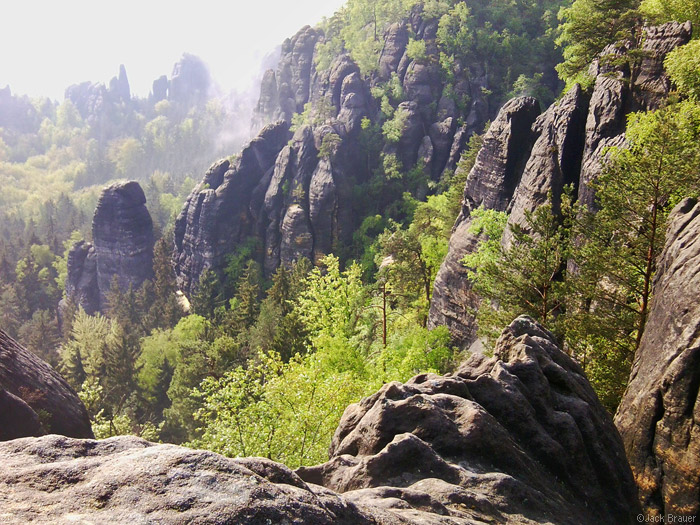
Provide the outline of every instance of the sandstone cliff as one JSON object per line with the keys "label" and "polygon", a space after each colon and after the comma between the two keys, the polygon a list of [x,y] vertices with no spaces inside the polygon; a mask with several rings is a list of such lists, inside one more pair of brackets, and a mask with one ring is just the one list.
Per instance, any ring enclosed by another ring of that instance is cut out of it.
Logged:
{"label": "sandstone cliff", "polygon": [[[486,135],[488,141],[469,175],[465,189],[462,212],[456,222],[449,245],[449,252],[436,278],[428,326],[448,325],[455,344],[465,348],[475,341],[474,309],[478,306],[478,298],[470,291],[471,286],[460,260],[476,248],[477,240],[468,231],[470,223],[469,214],[477,205],[510,213],[509,223],[523,224],[526,211],[531,211],[544,202],[550,191],[556,208],[564,184],[573,184],[580,203],[592,209],[595,205],[595,196],[589,184],[601,174],[604,148],[624,144],[624,131],[627,114],[633,111],[655,109],[661,105],[669,93],[670,83],[663,71],[663,59],[670,50],[689,41],[691,32],[690,23],[680,24],[676,22],[645,29],[641,45],[643,59],[632,72],[625,61],[598,60],[591,66],[590,72],[596,79],[590,96],[576,86],[532,123],[531,128],[514,133],[502,123],[510,121],[506,104]],[[624,56],[632,45],[610,46],[602,55]],[[506,166],[510,167],[509,184],[493,184],[493,180],[500,180],[506,176]],[[503,242],[509,242],[509,234],[505,233]]]}
{"label": "sandstone cliff", "polygon": [[700,514],[700,419],[698,397],[700,382],[700,348],[698,337],[700,328],[700,204],[688,198],[675,208],[669,220],[666,243],[660,259],[653,285],[654,294],[646,327],[634,362],[629,384],[615,418],[638,486],[641,501],[646,513],[653,516],[677,515],[696,516]]}
{"label": "sandstone cliff", "polygon": [[[247,176],[235,165],[214,164],[202,182],[189,197],[178,222],[174,259],[179,283],[185,293],[191,293],[207,267],[222,276],[226,253],[234,252],[248,236],[259,240],[256,256],[268,276],[281,264],[285,265],[302,256],[315,261],[332,250],[340,252],[351,248],[352,234],[367,215],[367,196],[352,189],[382,177],[383,159],[394,160],[403,174],[418,169],[426,179],[421,189],[400,188],[378,206],[381,213],[406,190],[424,198],[429,181],[437,182],[446,170],[454,170],[471,134],[482,131],[487,120],[494,117],[503,99],[488,90],[500,80],[487,74],[487,58],[456,59],[454,77],[449,86],[440,70],[436,35],[439,20],[424,16],[419,5],[406,18],[389,26],[384,34],[377,70],[364,76],[348,53],[339,52],[324,69],[317,65],[321,45],[325,43],[324,31],[306,26],[283,43],[278,68],[265,72],[253,121],[254,131],[271,124],[276,130],[296,114],[303,114],[303,123],[297,122],[293,137],[289,136],[259,159],[266,169]],[[218,189],[216,197],[217,219],[207,211],[214,202],[207,182],[215,172],[239,179],[250,176],[254,191],[245,191],[226,201]],[[385,90],[388,82],[394,82],[402,94],[391,102],[402,119],[399,134],[390,141],[382,134],[381,124],[391,117],[382,113],[381,102],[372,89]],[[426,57],[412,58],[407,50],[409,35],[425,43]],[[245,155],[257,140],[267,141],[268,127],[241,154]],[[240,225],[222,225],[224,215]],[[554,62],[544,67],[553,71]]]}

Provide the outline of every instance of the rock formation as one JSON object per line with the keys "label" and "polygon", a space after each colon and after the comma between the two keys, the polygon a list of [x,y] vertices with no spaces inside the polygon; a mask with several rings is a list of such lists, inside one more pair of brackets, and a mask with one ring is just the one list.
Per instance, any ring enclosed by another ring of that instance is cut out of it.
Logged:
{"label": "rock formation", "polygon": [[468,231],[472,223],[471,212],[480,206],[501,211],[507,209],[519,181],[532,144],[531,128],[539,113],[539,104],[532,97],[522,97],[510,101],[503,107],[485,135],[483,145],[469,174],[465,188],[462,209],[453,229],[447,255],[436,277],[429,315],[429,327],[448,326],[454,342],[462,346],[470,344],[475,337],[474,309],[478,307],[478,297],[471,291],[466,269],[461,261],[464,256],[477,248],[478,237]]}
{"label": "rock formation", "polygon": [[145,205],[146,201],[142,188],[136,181],[115,182],[103,190],[96,208],[92,225],[93,243],[81,241],[74,245],[68,254],[68,276],[66,284],[66,294],[68,299],[81,306],[89,313],[104,311],[107,306],[107,295],[115,278],[121,290],[127,290],[130,286],[136,289],[146,280],[152,277],[152,265],[154,238],[152,220]]}
{"label": "rock formation", "polygon": [[49,432],[77,438],[89,438],[93,437],[88,415],[83,404],[65,380],[46,363],[31,352],[21,346],[0,329],[0,441],[27,436],[40,436]]}
{"label": "rock formation", "polygon": [[427,373],[417,376],[405,384],[389,383],[377,393],[346,409],[333,439],[327,464],[297,470],[301,478],[342,493],[349,501],[389,509],[406,518],[429,512],[451,517],[458,523],[550,523],[565,524],[632,523],[639,507],[631,473],[625,459],[623,446],[608,413],[600,404],[579,366],[558,348],[552,335],[528,317],[519,317],[502,333],[492,359],[475,353],[456,373],[442,377]]}
{"label": "rock formation", "polygon": [[386,513],[378,511],[376,520],[367,509],[362,509],[330,491],[307,485],[285,466],[261,458],[229,459],[210,452],[194,450],[172,445],[156,445],[135,437],[122,436],[101,441],[71,439],[57,436],[47,436],[39,439],[22,439],[0,444],[0,462],[3,466],[0,476],[0,518],[4,524],[88,522],[101,523],[197,523],[204,524],[227,523],[245,524],[310,523],[321,525],[364,525],[401,523]]}
{"label": "rock formation", "polygon": [[173,67],[171,78],[169,84],[168,99],[187,108],[200,104],[206,101],[211,84],[211,80],[209,71],[206,65],[199,57],[185,53],[182,57]]}
{"label": "rock formation", "polygon": [[[263,172],[250,176],[256,191],[236,192],[235,202],[222,200],[219,190],[216,197],[205,197],[207,188],[199,186],[188,199],[177,225],[174,260],[179,284],[187,294],[192,292],[205,268],[223,275],[226,254],[235,252],[242,242],[253,236],[260,242],[257,257],[268,277],[277,268],[303,256],[317,261],[333,248],[339,251],[350,248],[353,233],[365,217],[367,205],[352,188],[380,178],[385,159],[395,163],[403,174],[419,168],[437,182],[446,170],[453,170],[472,133],[482,130],[486,120],[494,117],[500,100],[489,95],[487,68],[475,58],[470,64],[455,63],[455,80],[447,89],[441,77],[436,39],[438,20],[423,17],[420,7],[415,9],[404,19],[386,28],[377,71],[365,76],[347,52],[326,58],[320,45],[327,44],[323,31],[306,26],[283,44],[277,69],[265,72],[253,121],[254,130],[281,121],[289,123],[297,113],[293,138],[286,148],[282,143],[272,159],[265,158],[263,164],[275,166],[271,177]],[[382,136],[381,123],[388,118],[382,112],[379,100],[371,95],[371,90],[389,82],[399,83],[402,93],[393,103],[402,119],[395,143]],[[410,34],[425,42],[426,58],[415,60],[406,51]],[[207,181],[213,172],[237,171],[235,164],[225,167],[218,162],[205,177]],[[242,223],[220,225],[216,217],[225,217]],[[427,191],[423,188],[415,191],[422,197]],[[211,215],[208,206],[221,210]],[[269,131],[263,131],[258,139],[263,140]],[[455,101],[466,101],[463,107]]]}
{"label": "rock formation", "polygon": [[630,524],[639,511],[636,491],[620,439],[608,413],[602,407],[579,367],[557,347],[551,334],[528,318],[520,317],[505,330],[496,347],[495,357],[473,356],[454,375],[420,374],[405,384],[390,383],[375,394],[347,408],[333,439],[328,463],[295,471],[261,458],[229,459],[213,453],[168,445],[155,445],[134,437],[119,437],[97,442],[52,436],[21,439],[0,445],[0,495],[2,523],[56,523],[70,519],[117,523],[152,521],[174,523],[262,523],[367,524],[386,525],[415,523],[468,525],[486,523],[585,525],[603,523]]}
{"label": "rock formation", "polygon": [[[560,101],[551,107],[525,132],[498,136],[501,116],[494,121],[495,131],[488,131],[489,144],[483,149],[503,152],[512,151],[526,157],[508,160],[514,166],[521,166],[521,170],[512,178],[513,188],[491,184],[493,173],[499,181],[504,167],[498,154],[493,161],[488,150],[468,178],[463,209],[454,227],[448,254],[436,278],[428,326],[448,325],[455,344],[465,348],[475,341],[474,309],[478,306],[478,299],[470,290],[471,286],[461,262],[462,257],[476,248],[477,241],[468,231],[469,213],[475,208],[469,204],[473,201],[489,208],[510,213],[509,224],[524,224],[525,214],[544,202],[550,192],[556,210],[564,184],[573,184],[579,203],[594,209],[595,197],[590,185],[601,173],[605,147],[625,145],[624,132],[627,114],[633,111],[654,109],[660,106],[668,95],[670,83],[663,71],[663,60],[670,50],[690,40],[690,24],[673,23],[645,29],[642,41],[643,58],[639,66],[631,71],[624,58],[632,44],[609,46],[591,66],[589,72],[595,79],[592,95],[586,95],[577,85]],[[502,242],[510,243],[510,233],[506,231]]]}
{"label": "rock formation", "polygon": [[654,294],[642,339],[635,358],[629,383],[615,418],[616,424],[622,436],[629,461],[637,483],[644,512],[652,516],[700,516],[700,406],[698,399],[700,380],[700,272],[700,204],[687,198],[675,208],[669,220],[666,243],[660,257],[653,285]]}
{"label": "rock formation", "polygon": [[[174,264],[179,287],[187,293],[191,293],[196,287],[204,269],[222,270],[226,263],[225,256],[234,251],[237,245],[259,231],[261,216],[260,205],[264,200],[275,171],[277,156],[290,139],[289,127],[284,121],[265,128],[241,153],[234,161],[222,160],[211,167],[200,184],[190,194],[175,224],[175,247]],[[258,203],[257,207],[250,206],[252,201]]]}

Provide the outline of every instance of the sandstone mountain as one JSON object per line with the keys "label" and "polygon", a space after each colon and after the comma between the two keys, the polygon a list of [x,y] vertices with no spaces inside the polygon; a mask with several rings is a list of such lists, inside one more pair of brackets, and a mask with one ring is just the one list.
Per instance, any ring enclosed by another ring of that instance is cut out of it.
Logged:
{"label": "sandstone mountain", "polygon": [[[352,235],[368,214],[368,200],[382,212],[409,190],[424,198],[428,185],[437,182],[444,173],[454,170],[472,133],[481,132],[488,119],[494,117],[506,94],[491,92],[502,79],[498,74],[487,75],[488,61],[473,54],[472,60],[456,60],[457,79],[448,84],[440,70],[440,54],[437,43],[438,19],[426,16],[418,5],[406,18],[389,26],[383,36],[377,70],[365,75],[346,51],[332,57],[327,67],[317,65],[327,39],[322,30],[306,26],[283,44],[277,69],[264,73],[253,126],[256,130],[268,124],[236,160],[215,163],[189,197],[176,224],[174,261],[180,287],[188,294],[196,287],[204,269],[211,269],[222,277],[227,255],[252,238],[257,241],[255,256],[268,276],[277,268],[305,256],[315,262],[331,251],[340,252],[352,249]],[[418,169],[423,181],[420,187],[409,189],[403,181],[390,194],[368,195],[369,181],[391,180],[391,175],[377,175],[392,164],[405,173]],[[397,132],[390,140],[380,127],[388,118],[379,93],[391,85],[400,95],[393,101]],[[411,39],[424,43],[426,57],[414,57],[408,48]],[[558,89],[552,61],[544,65],[551,90]],[[296,113],[292,132],[286,130]],[[225,224],[235,217],[237,225]]]}
{"label": "sandstone mountain", "polygon": [[[594,195],[589,183],[601,174],[604,149],[608,147],[623,144],[626,115],[633,111],[656,109],[665,101],[670,89],[670,83],[663,71],[663,60],[670,50],[689,41],[691,33],[690,23],[681,24],[673,22],[657,27],[646,28],[641,46],[644,58],[636,70],[602,61],[595,62],[588,71],[596,78],[592,93],[589,97],[577,86],[537,118],[536,103],[527,99],[513,100],[503,107],[485,137],[485,145],[467,179],[461,213],[454,226],[448,253],[436,278],[428,326],[448,325],[456,345],[467,347],[477,339],[473,311],[479,299],[472,293],[466,270],[461,263],[462,258],[476,249],[478,239],[469,233],[470,214],[478,206],[510,213],[509,222],[522,224],[526,211],[533,211],[544,202],[551,191],[555,206],[565,184],[573,183],[580,203],[594,207]],[[603,53],[627,53],[627,48],[611,47]]]}

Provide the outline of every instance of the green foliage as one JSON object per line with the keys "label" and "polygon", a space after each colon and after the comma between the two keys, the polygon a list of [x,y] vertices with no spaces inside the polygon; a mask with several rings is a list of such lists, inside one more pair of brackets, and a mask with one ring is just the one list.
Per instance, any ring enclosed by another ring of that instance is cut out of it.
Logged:
{"label": "green foliage", "polygon": [[641,12],[651,23],[660,24],[671,21],[676,21],[680,22],[691,21],[695,37],[697,37],[700,25],[700,2],[697,0],[642,0],[640,7]]}
{"label": "green foliage", "polygon": [[318,126],[326,123],[327,120],[336,116],[337,110],[332,104],[330,96],[319,99],[313,102],[309,102],[304,105],[304,109],[302,113],[295,113],[292,117],[292,124],[290,128],[293,132],[304,126],[311,125]]}
{"label": "green foliage", "polygon": [[690,97],[696,101],[700,101],[700,40],[694,40],[689,43],[673,50],[668,54],[664,62],[665,67],[673,83],[681,94],[685,96]]}
{"label": "green foliage", "polygon": [[408,111],[402,108],[395,111],[391,120],[388,120],[384,123],[382,128],[383,134],[387,141],[391,143],[397,143],[402,137],[406,127],[409,115]]}
{"label": "green foliage", "polygon": [[351,0],[327,22],[325,27],[326,43],[321,46],[321,51],[317,56],[317,68],[324,69],[328,67],[333,57],[339,53],[343,48],[349,51],[352,57],[359,67],[363,75],[367,75],[376,70],[383,42],[382,38],[387,27],[392,23],[405,17],[419,0]]}
{"label": "green foliage", "polygon": [[[525,224],[506,224],[506,215],[492,210],[476,210],[470,232],[485,238],[475,253],[464,257],[463,262],[469,269],[469,276],[482,299],[477,318],[481,333],[490,340],[515,317],[522,314],[529,315],[561,335],[561,330],[557,329],[557,313],[561,308],[566,294],[563,286],[562,272],[569,255],[568,240],[573,217],[570,200],[566,194],[560,212],[556,214],[551,202],[541,205],[534,211],[525,214]],[[512,237],[505,246],[501,241],[501,235],[507,228]]]}
{"label": "green foliage", "polygon": [[278,354],[258,355],[257,364],[247,369],[240,368],[228,373],[220,380],[210,379],[202,383],[200,396],[205,400],[203,409],[198,413],[198,418],[208,424],[202,438],[192,444],[197,447],[204,447],[231,456],[260,456],[283,462],[292,468],[321,462],[327,459],[328,440],[348,403],[358,399],[362,391],[351,372],[337,373],[330,372],[315,356],[299,357],[285,364]]}
{"label": "green foliage", "polygon": [[340,136],[336,133],[328,133],[323,137],[319,151],[318,155],[319,159],[326,159],[330,160],[332,156],[337,150],[338,147],[341,142]]}
{"label": "green foliage", "polygon": [[570,7],[562,8],[559,14],[562,23],[557,44],[563,47],[564,62],[557,66],[560,77],[567,82],[567,88],[571,85],[576,76],[587,69],[589,65],[604,48],[610,44],[632,38],[638,23],[638,12],[639,0],[575,0]]}
{"label": "green foliage", "polygon": [[426,62],[427,60],[426,44],[424,40],[418,40],[410,39],[406,47],[406,53],[409,58],[417,62],[422,63]]}

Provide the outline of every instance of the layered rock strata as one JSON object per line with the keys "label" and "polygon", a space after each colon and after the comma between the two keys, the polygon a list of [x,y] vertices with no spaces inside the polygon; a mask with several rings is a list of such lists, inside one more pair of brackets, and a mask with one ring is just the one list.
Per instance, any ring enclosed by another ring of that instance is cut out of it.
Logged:
{"label": "layered rock strata", "polygon": [[[479,301],[472,293],[466,270],[460,262],[464,255],[476,249],[476,239],[468,232],[470,201],[481,201],[486,208],[510,212],[509,223],[524,226],[526,213],[533,211],[551,195],[556,213],[564,185],[572,184],[579,203],[595,210],[595,197],[592,184],[602,171],[606,147],[625,145],[624,133],[627,115],[633,111],[656,109],[665,101],[671,85],[663,70],[663,60],[672,49],[689,41],[691,34],[690,23],[680,24],[675,22],[645,29],[640,43],[608,46],[591,66],[589,73],[596,79],[590,96],[576,86],[542,114],[529,130],[511,137],[508,133],[499,139],[503,143],[484,147],[513,152],[512,156],[525,155],[525,160],[514,157],[508,161],[523,168],[513,178],[516,182],[514,188],[483,186],[471,181],[475,176],[487,180],[501,173],[503,163],[497,162],[485,168],[476,166],[469,176],[465,190],[464,207],[453,229],[448,256],[443,263],[436,278],[428,326],[447,325],[456,344],[465,349],[476,340],[474,314]],[[627,59],[631,47],[640,48],[642,60],[631,69]],[[502,241],[506,246],[512,239],[508,228]],[[489,130],[488,135],[492,141],[495,135]],[[505,141],[516,142],[514,148]]]}
{"label": "layered rock strata", "polygon": [[83,521],[118,523],[150,522],[181,523],[399,524],[472,525],[484,523],[581,525],[605,523],[630,524],[640,510],[635,488],[620,439],[609,415],[598,401],[580,368],[555,345],[553,336],[529,318],[520,317],[506,329],[497,344],[494,358],[475,355],[455,373],[444,376],[423,373],[404,384],[390,383],[375,394],[347,408],[333,438],[328,463],[291,471],[282,465],[260,458],[228,459],[213,453],[169,445],[155,445],[134,437],[123,436],[102,441],[68,439],[57,436],[21,439],[0,444],[0,518],[7,524]]}
{"label": "layered rock strata", "polygon": [[329,463],[296,471],[302,479],[342,493],[350,501],[389,509],[408,520],[428,512],[452,518],[451,523],[549,523],[566,524],[633,523],[639,509],[635,487],[618,434],[608,413],[601,405],[579,366],[558,348],[552,335],[528,317],[519,317],[501,334],[492,359],[475,353],[456,373],[442,377],[430,374],[418,375],[406,384],[390,383],[373,395],[347,408],[331,442]]}
{"label": "layered rock strata", "polygon": [[466,267],[461,262],[464,256],[477,248],[479,237],[469,231],[472,223],[471,213],[480,206],[505,212],[521,179],[524,164],[528,157],[534,136],[531,129],[539,114],[539,105],[533,97],[522,97],[510,101],[503,107],[485,135],[483,146],[467,179],[460,214],[457,218],[449,244],[448,253],[442,264],[435,281],[429,315],[429,327],[447,326],[455,343],[461,346],[468,346],[477,337],[474,315],[479,299],[471,289]]}

